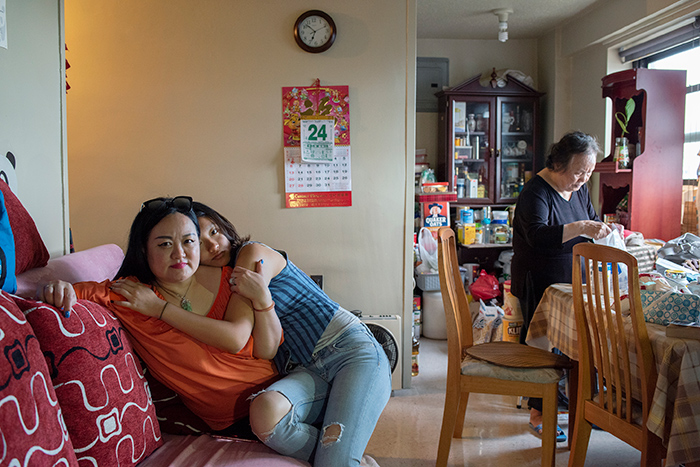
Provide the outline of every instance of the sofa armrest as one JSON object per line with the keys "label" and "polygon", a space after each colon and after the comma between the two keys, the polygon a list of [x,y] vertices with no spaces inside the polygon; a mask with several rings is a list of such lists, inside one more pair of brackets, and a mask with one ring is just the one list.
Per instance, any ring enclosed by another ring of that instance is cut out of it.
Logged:
{"label": "sofa armrest", "polygon": [[51,259],[46,266],[29,270],[17,276],[17,295],[30,298],[35,296],[37,286],[51,280],[63,280],[72,283],[86,281],[95,281],[99,282],[109,279],[113,279],[121,266],[124,256],[122,249],[117,244],[106,244],[82,251]]}

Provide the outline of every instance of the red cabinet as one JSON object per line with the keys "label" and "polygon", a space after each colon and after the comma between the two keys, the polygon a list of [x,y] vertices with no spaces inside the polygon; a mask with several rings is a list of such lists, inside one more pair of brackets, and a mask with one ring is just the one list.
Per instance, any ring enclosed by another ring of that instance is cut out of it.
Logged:
{"label": "red cabinet", "polygon": [[600,174],[600,193],[601,215],[614,214],[619,203],[627,196],[628,213],[621,215],[620,221],[629,230],[642,232],[645,238],[655,238],[668,240],[678,237],[681,232],[682,182],[686,72],[675,70],[652,70],[639,68],[611,74],[602,79],[602,94],[612,100],[612,142],[623,133],[615,118],[615,113],[623,112],[628,99],[634,99],[636,106],[628,125],[628,135],[632,164],[631,169],[617,169],[612,153],[596,165],[595,171]]}

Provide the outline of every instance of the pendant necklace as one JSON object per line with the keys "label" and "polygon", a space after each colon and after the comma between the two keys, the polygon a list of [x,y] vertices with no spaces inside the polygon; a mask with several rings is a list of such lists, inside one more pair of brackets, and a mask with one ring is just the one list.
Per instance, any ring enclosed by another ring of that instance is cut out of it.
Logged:
{"label": "pendant necklace", "polygon": [[173,297],[180,299],[180,304],[181,308],[187,311],[192,312],[192,308],[190,300],[186,298],[186,296],[191,286],[195,279],[193,277],[184,294],[180,294],[172,291],[166,288],[156,281],[156,282],[161,289]]}

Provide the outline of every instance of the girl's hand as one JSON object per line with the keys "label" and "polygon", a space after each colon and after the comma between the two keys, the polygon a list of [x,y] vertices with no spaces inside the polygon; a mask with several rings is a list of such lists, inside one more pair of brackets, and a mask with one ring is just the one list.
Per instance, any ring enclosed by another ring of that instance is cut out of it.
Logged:
{"label": "girl's hand", "polygon": [[268,308],[272,303],[272,298],[268,286],[268,282],[262,273],[262,268],[263,260],[256,262],[256,272],[243,267],[237,266],[234,269],[230,280],[232,292],[238,294],[251,301],[254,309],[262,310]]}
{"label": "girl's hand", "polygon": [[36,298],[39,300],[56,307],[63,311],[66,318],[70,317],[70,312],[73,305],[77,304],[77,297],[71,283],[58,280],[54,280],[43,286],[41,286],[37,289]]}
{"label": "girl's hand", "polygon": [[114,301],[114,304],[128,308],[150,317],[158,318],[163,307],[166,301],[158,297],[154,291],[146,285],[127,279],[119,279],[111,283],[110,289],[116,293],[124,297],[125,301]]}

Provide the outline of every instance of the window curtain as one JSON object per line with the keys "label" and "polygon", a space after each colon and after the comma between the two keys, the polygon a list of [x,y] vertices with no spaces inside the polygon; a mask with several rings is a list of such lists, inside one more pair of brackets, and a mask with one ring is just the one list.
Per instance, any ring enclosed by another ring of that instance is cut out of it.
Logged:
{"label": "window curtain", "polygon": [[640,44],[625,48],[620,48],[619,55],[623,63],[641,59],[657,53],[659,53],[671,48],[700,38],[700,15],[693,22],[668,33]]}

